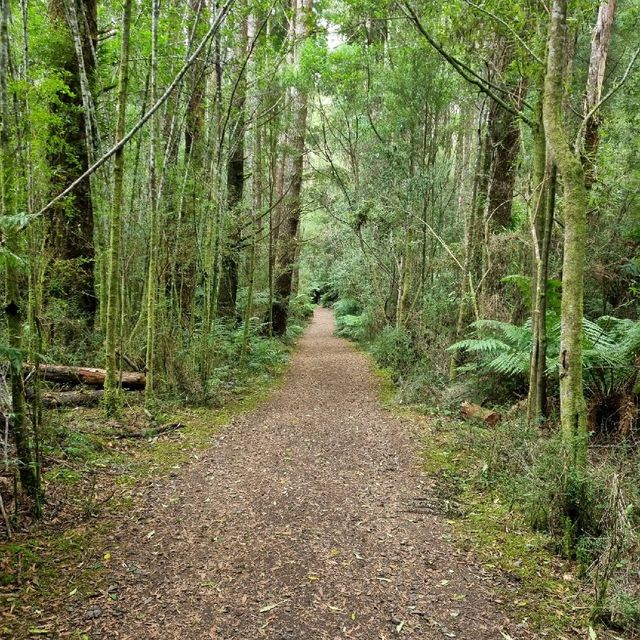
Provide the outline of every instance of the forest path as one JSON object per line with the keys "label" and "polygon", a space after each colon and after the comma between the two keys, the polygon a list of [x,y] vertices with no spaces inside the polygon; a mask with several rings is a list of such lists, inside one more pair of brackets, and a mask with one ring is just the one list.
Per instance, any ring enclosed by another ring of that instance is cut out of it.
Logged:
{"label": "forest path", "polygon": [[230,640],[309,640],[419,638],[458,638],[478,640],[529,637],[518,634],[495,602],[498,589],[506,586],[447,541],[447,527],[439,516],[415,512],[416,501],[433,495],[430,479],[420,475],[419,443],[412,427],[381,408],[376,397],[377,382],[366,359],[344,340],[333,337],[334,323],[331,312],[319,308],[297,351],[282,387],[260,408],[234,421],[205,455],[153,488],[143,498],[143,508],[131,512],[119,528],[111,565],[118,565],[110,589],[119,596],[94,619],[80,622],[91,638]]}

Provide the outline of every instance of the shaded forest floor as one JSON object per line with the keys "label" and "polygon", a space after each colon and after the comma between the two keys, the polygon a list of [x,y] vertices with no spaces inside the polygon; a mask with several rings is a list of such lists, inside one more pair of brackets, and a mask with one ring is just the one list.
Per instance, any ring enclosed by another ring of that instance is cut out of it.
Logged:
{"label": "shaded forest floor", "polygon": [[[568,568],[544,551],[542,542],[509,521],[508,510],[493,501],[478,501],[458,488],[449,471],[456,453],[447,450],[447,425],[385,410],[378,401],[379,383],[367,359],[344,340],[334,337],[332,313],[319,308],[295,355],[281,387],[264,403],[238,417],[216,437],[211,429],[190,455],[181,457],[172,438],[157,444],[163,453],[155,479],[135,482],[99,525],[88,524],[93,536],[68,547],[66,566],[58,567],[59,595],[21,612],[19,602],[9,600],[3,631],[9,637],[60,637],[98,639],[207,638],[225,640],[271,639],[288,640],[353,638],[380,640],[394,637],[488,639],[587,637],[585,614]],[[532,569],[530,578],[517,568]],[[69,579],[82,574],[82,582]]]}

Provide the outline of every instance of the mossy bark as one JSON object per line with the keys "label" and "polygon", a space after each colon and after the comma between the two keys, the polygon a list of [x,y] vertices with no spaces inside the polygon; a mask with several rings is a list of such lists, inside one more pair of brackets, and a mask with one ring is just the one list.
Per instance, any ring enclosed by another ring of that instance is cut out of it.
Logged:
{"label": "mossy bark", "polygon": [[230,218],[229,231],[229,241],[223,252],[218,304],[218,312],[222,317],[235,318],[239,278],[240,255],[242,246],[241,227],[245,180],[245,128],[246,77],[245,72],[248,41],[247,36],[247,20],[243,19],[241,24],[238,42],[236,48],[236,57],[237,77],[228,114],[229,146],[229,157],[227,163],[227,200],[226,205],[227,213]]}
{"label": "mossy bark", "polygon": [[[148,405],[153,399],[155,392],[155,348],[156,326],[157,284],[158,279],[157,258],[159,246],[158,195],[158,187],[156,157],[156,150],[158,135],[158,117],[154,116],[151,123],[150,140],[150,163],[149,167],[150,195],[150,208],[149,223],[150,227],[148,251],[147,296],[146,304],[147,312],[146,343],[145,365],[146,371],[145,401]],[[156,101],[158,89],[158,28],[160,8],[159,0],[152,0],[152,47],[151,56],[150,87],[152,103]]]}
{"label": "mossy bark", "polygon": [[[35,514],[39,516],[41,503],[39,475],[28,432],[25,408],[25,396],[22,358],[22,326],[23,322],[22,299],[20,292],[20,275],[16,261],[9,259],[6,265],[5,300],[4,309],[7,325],[9,346],[13,351],[10,358],[9,368],[11,395],[11,435],[15,444],[17,456],[17,463],[21,486],[33,501]],[[10,216],[16,214],[14,160],[16,151],[11,143],[8,81],[10,74],[9,44],[8,40],[9,0],[0,0],[0,197],[0,214]],[[19,244],[16,230],[9,226],[3,239],[7,250],[16,256],[19,252]]]}
{"label": "mossy bark", "polygon": [[[50,63],[61,75],[69,90],[59,91],[51,108],[65,122],[58,134],[63,142],[54,146],[49,158],[52,170],[51,192],[56,195],[87,170],[90,163],[91,135],[92,127],[91,116],[86,107],[86,100],[95,68],[95,50],[97,42],[97,6],[95,0],[87,0],[80,3],[75,0],[65,9],[65,0],[49,0],[48,12],[51,29]],[[55,282],[56,296],[63,300],[73,302],[80,311],[92,319],[98,303],[94,291],[94,265],[95,261],[93,204],[89,179],[75,187],[73,194],[57,203],[52,209],[50,239],[51,249],[56,253],[50,276]],[[76,21],[72,28],[69,23],[72,17]]]}
{"label": "mossy bark", "polygon": [[[120,284],[120,266],[124,168],[125,157],[123,147],[116,152],[114,159],[114,179],[112,213],[110,223],[110,238],[108,256],[109,272],[108,279],[106,329],[106,371],[104,404],[107,413],[112,414],[119,409],[119,390],[116,351],[117,343],[117,320],[119,316]],[[129,56],[131,12],[131,0],[124,0],[123,8],[118,95],[118,109],[115,141],[119,141],[125,136],[126,111],[129,77]]]}
{"label": "mossy bark", "polygon": [[557,169],[548,157],[541,110],[539,122],[532,132],[533,139],[532,178],[534,193],[530,224],[532,235],[532,251],[533,255],[531,308],[532,312],[532,346],[530,364],[528,403],[528,421],[537,422],[544,415],[546,402],[546,373],[547,327],[546,323],[549,253],[553,224],[555,200],[555,188]]}
{"label": "mossy bark", "polygon": [[[290,184],[284,206],[284,218],[280,233],[273,301],[271,309],[272,330],[275,335],[282,336],[287,332],[289,300],[292,292],[293,278],[297,249],[297,242],[302,205],[301,194],[303,178],[304,152],[307,123],[307,94],[304,88],[293,86],[292,91],[292,108],[293,114],[290,170],[289,174]],[[294,32],[295,52],[295,67],[300,69],[301,44],[311,31],[313,0],[297,0]]]}
{"label": "mossy bark", "polygon": [[587,196],[583,168],[579,157],[572,151],[562,118],[565,57],[564,53],[567,27],[567,0],[554,0],[551,11],[547,66],[544,88],[543,113],[545,132],[563,184],[564,240],[561,315],[560,395],[560,411],[562,434],[568,454],[570,470],[583,468],[586,463],[588,439],[586,406],[583,389],[582,352],[582,326],[583,310]]}

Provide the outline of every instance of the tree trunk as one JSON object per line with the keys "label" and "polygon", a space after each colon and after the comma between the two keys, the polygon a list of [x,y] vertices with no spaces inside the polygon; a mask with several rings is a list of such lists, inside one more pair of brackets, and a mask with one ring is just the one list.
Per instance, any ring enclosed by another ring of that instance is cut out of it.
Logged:
{"label": "tree trunk", "polygon": [[[97,41],[96,0],[66,0],[75,4],[70,9],[73,13],[65,12],[65,0],[53,0],[49,1],[49,18],[56,43],[54,67],[59,70],[70,90],[57,93],[57,104],[51,108],[64,119],[64,125],[58,133],[62,139],[48,159],[52,167],[51,192],[57,194],[86,171],[90,163],[90,148],[92,141],[88,136],[92,129],[91,114],[87,112],[85,94],[89,87],[83,86],[83,73],[90,82],[95,70],[95,49]],[[80,311],[93,318],[98,303],[94,291],[94,266],[95,260],[93,206],[89,179],[78,184],[70,196],[59,201],[52,209],[50,240],[55,257],[51,278],[56,297],[76,303]],[[72,15],[76,20],[77,31],[68,23]],[[82,41],[74,49],[74,35]],[[69,276],[70,267],[75,276]]]}
{"label": "tree trunk", "polygon": [[516,174],[516,163],[520,142],[520,135],[517,117],[496,104],[492,103],[490,120],[491,126],[490,132],[493,157],[489,194],[488,219],[488,227],[495,234],[512,226],[512,208],[513,196]]}
{"label": "tree trunk", "polygon": [[[184,135],[185,143],[185,153],[192,158],[196,157],[195,164],[199,166],[200,157],[203,151],[205,120],[204,100],[205,94],[205,60],[203,55],[192,67],[189,73],[189,96],[187,100]],[[199,39],[206,30],[207,25],[204,15],[205,0],[188,0],[193,20],[199,20],[199,27],[196,31],[195,40]]]}
{"label": "tree trunk", "polygon": [[[286,333],[288,324],[289,302],[292,291],[293,277],[296,255],[296,246],[302,206],[301,193],[303,177],[304,153],[307,122],[307,95],[305,89],[295,86],[291,90],[292,97],[291,101],[293,112],[290,173],[289,177],[290,185],[285,199],[284,218],[280,232],[272,308],[272,330],[275,335],[281,336]],[[302,43],[311,30],[313,0],[296,0],[295,27],[294,31],[295,55],[294,65],[299,71],[300,65]]]}
{"label": "tree trunk", "polygon": [[586,403],[584,398],[582,368],[582,332],[587,195],[581,161],[572,151],[562,117],[565,58],[564,54],[567,26],[567,0],[554,0],[552,4],[547,66],[544,89],[543,114],[546,135],[564,187],[563,199],[564,217],[564,245],[561,316],[560,397],[560,414],[563,439],[569,455],[569,469],[582,469],[586,463],[588,440]]}
{"label": "tree trunk", "polygon": [[218,306],[220,315],[224,317],[236,317],[236,302],[239,283],[239,271],[241,244],[242,205],[243,203],[245,176],[245,113],[246,91],[245,60],[247,53],[247,20],[243,19],[236,52],[237,67],[237,78],[229,109],[229,158],[227,164],[227,214],[230,218],[229,239],[223,253]]}
{"label": "tree trunk", "polygon": [[[108,414],[117,413],[119,402],[116,350],[117,332],[117,320],[119,315],[120,283],[121,233],[124,179],[124,148],[119,148],[114,157],[114,178],[112,212],[110,223],[110,239],[108,255],[109,272],[108,279],[106,329],[106,371],[104,404]],[[124,0],[123,8],[118,95],[118,108],[115,141],[119,141],[125,136],[126,110],[128,94],[131,9],[132,0]]]}
{"label": "tree trunk", "polygon": [[[477,268],[478,261],[477,256],[480,250],[479,243],[479,232],[480,224],[478,220],[478,215],[482,215],[483,209],[478,207],[478,196],[481,188],[486,188],[486,184],[482,170],[486,165],[488,137],[483,130],[484,117],[482,111],[478,120],[477,141],[477,153],[473,178],[472,196],[468,209],[467,221],[465,227],[465,247],[463,267],[460,276],[460,295],[455,334],[455,341],[460,340],[465,326],[475,312],[476,319],[478,319],[478,313],[475,287],[480,275]],[[449,381],[452,382],[456,379],[459,356],[459,352],[455,351],[451,355],[449,365]]]}
{"label": "tree trunk", "polygon": [[[107,375],[106,370],[97,368],[72,366],[49,364],[40,364],[38,368],[41,376],[43,380],[74,385],[77,384],[83,384],[93,386],[104,386]],[[144,372],[128,372],[124,371],[120,373],[119,378],[123,387],[134,389],[141,389],[145,387],[146,380]],[[24,366],[31,368],[28,364]]]}
{"label": "tree trunk", "polygon": [[[18,471],[22,488],[33,501],[35,515],[39,515],[41,506],[39,475],[28,432],[25,410],[25,395],[22,365],[22,297],[19,290],[20,276],[17,264],[9,259],[6,264],[6,282],[4,311],[6,315],[9,347],[13,350],[9,363],[11,398],[11,434],[16,447]],[[5,216],[16,215],[14,158],[16,151],[11,142],[8,82],[11,70],[8,35],[9,13],[9,0],[0,0],[0,116],[0,215]],[[6,249],[15,255],[19,254],[19,246],[16,229],[9,225],[8,229],[2,229],[3,241],[6,245]]]}
{"label": "tree trunk", "polygon": [[[602,95],[608,52],[614,21],[617,0],[606,0],[600,5],[595,27],[592,36],[591,51],[584,106],[585,116],[600,102]],[[595,157],[598,149],[599,137],[600,115],[595,113],[586,121],[584,135],[583,160],[586,170],[586,180],[587,188],[591,187],[595,179]]]}
{"label": "tree trunk", "polygon": [[[534,214],[531,222],[533,253],[534,253],[532,287],[532,347],[530,363],[529,388],[527,404],[529,422],[537,422],[545,415],[546,397],[547,308],[548,271],[550,250],[555,208],[556,179],[557,168],[550,160],[541,173],[542,177],[534,203]],[[542,136],[542,152],[544,158],[544,135],[533,133]]]}
{"label": "tree trunk", "polygon": [[[155,389],[155,350],[156,328],[156,314],[158,283],[157,257],[159,246],[158,195],[158,188],[156,158],[159,120],[154,114],[151,124],[149,160],[149,183],[150,200],[148,260],[146,314],[147,312],[146,351],[145,358],[147,377],[145,392],[145,400],[147,404],[153,400]],[[150,82],[151,100],[154,104],[157,98],[158,86],[158,28],[160,8],[160,0],[152,0],[152,36]]]}

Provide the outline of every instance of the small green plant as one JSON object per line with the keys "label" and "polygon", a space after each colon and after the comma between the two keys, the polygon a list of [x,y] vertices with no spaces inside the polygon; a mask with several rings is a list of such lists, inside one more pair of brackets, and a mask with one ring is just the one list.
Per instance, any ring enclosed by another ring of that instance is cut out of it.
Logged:
{"label": "small green plant", "polygon": [[289,306],[289,312],[292,319],[303,320],[310,318],[314,310],[314,306],[309,296],[305,294],[300,294],[291,299]]}
{"label": "small green plant", "polygon": [[[640,390],[640,378],[637,373],[636,359],[640,351],[640,323],[606,316],[594,321],[583,318],[583,359],[585,392],[592,400],[592,412],[597,416],[598,406],[611,408],[610,413],[619,414],[619,422],[634,422],[637,414],[634,398]],[[457,370],[461,373],[469,373],[479,376],[490,374],[510,381],[515,378],[524,382],[528,377],[532,339],[531,320],[519,326],[494,320],[480,320],[470,325],[475,334],[450,346],[448,350],[467,353],[472,358]],[[560,353],[560,319],[554,314],[547,314],[548,333],[546,373],[549,379],[556,379]],[[628,433],[631,429],[631,424],[626,424],[624,430]],[[615,401],[616,407],[607,407],[611,400]]]}
{"label": "small green plant", "polygon": [[340,318],[344,316],[356,316],[360,315],[362,311],[362,307],[355,299],[349,298],[343,298],[334,303],[333,307],[336,318]]}
{"label": "small green plant", "polygon": [[416,356],[411,337],[406,330],[388,326],[382,330],[371,345],[371,353],[382,368],[388,368],[400,375],[404,374],[412,367],[416,360]]}
{"label": "small green plant", "polygon": [[348,314],[346,315],[341,315],[336,317],[337,335],[351,340],[358,341],[363,337],[363,327],[362,316],[358,315],[352,315]]}

